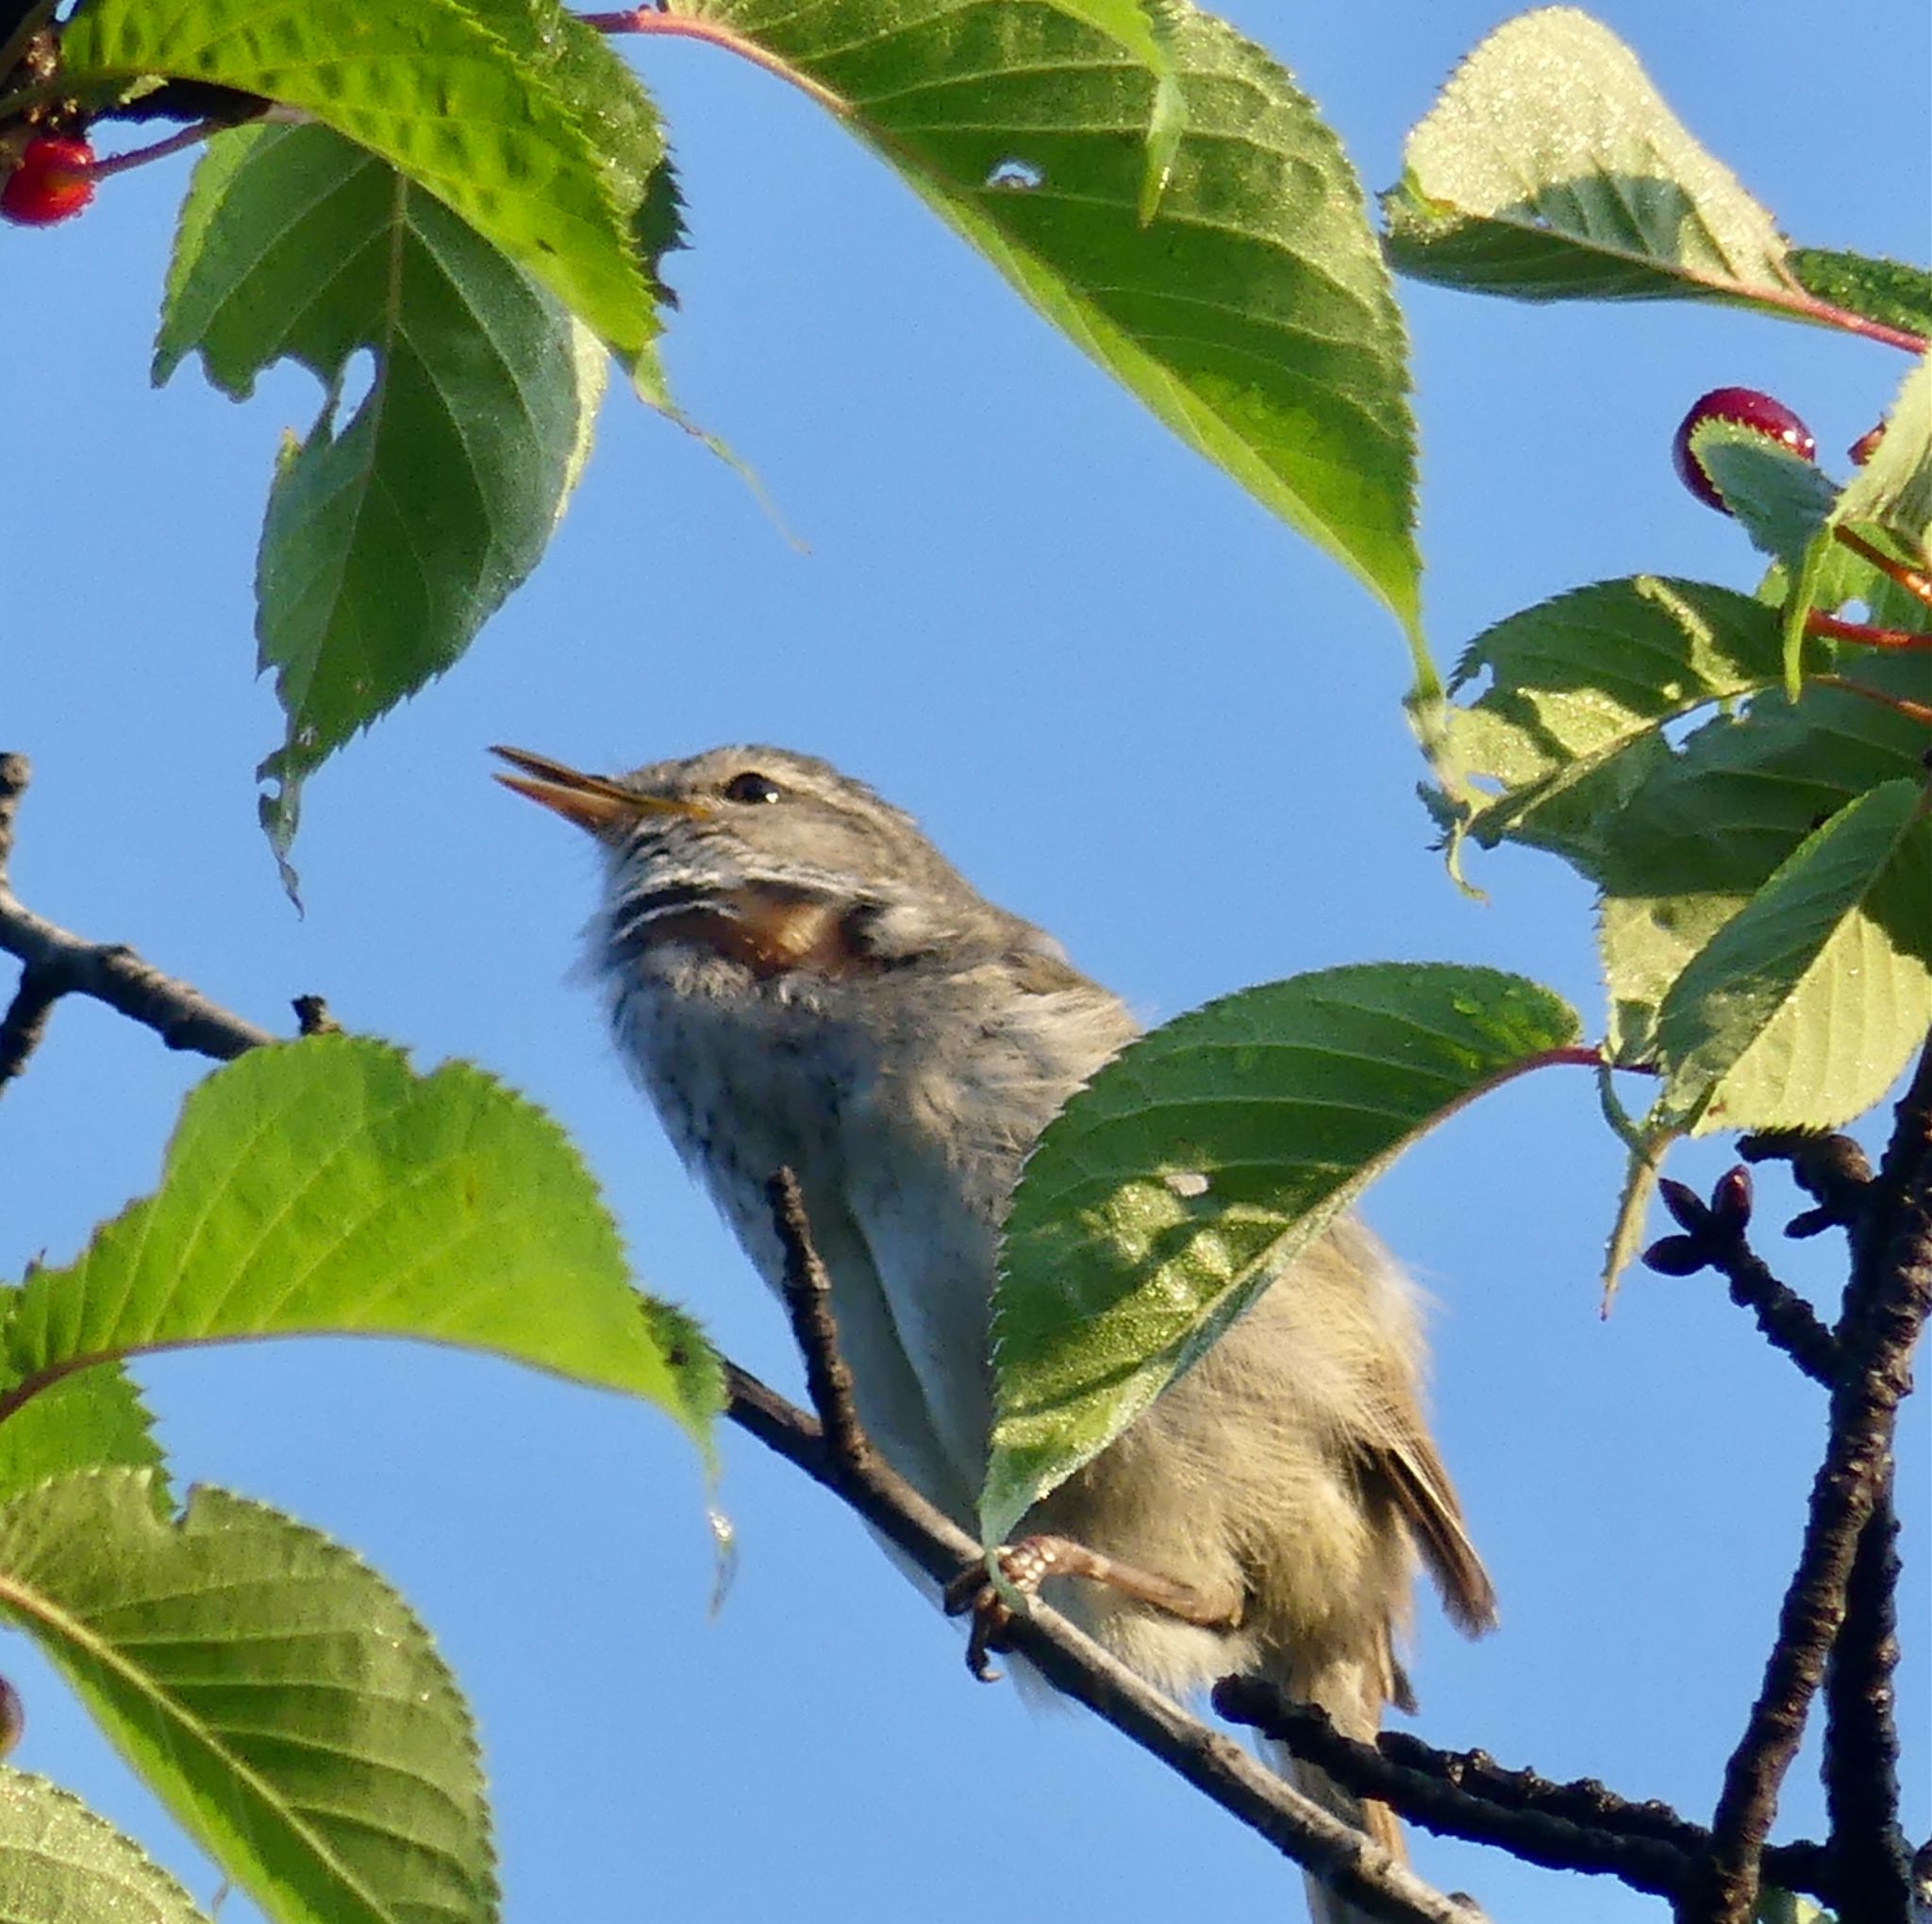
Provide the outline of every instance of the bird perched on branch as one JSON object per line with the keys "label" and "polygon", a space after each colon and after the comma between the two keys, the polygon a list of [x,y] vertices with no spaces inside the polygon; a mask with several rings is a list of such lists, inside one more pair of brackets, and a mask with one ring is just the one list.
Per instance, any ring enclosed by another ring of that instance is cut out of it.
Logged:
{"label": "bird perched on branch", "polygon": [[[591,833],[605,853],[605,891],[591,944],[618,1046],[690,1168],[707,1185],[766,1282],[779,1288],[784,1262],[765,1187],[782,1166],[794,1171],[821,1257],[859,1417],[884,1458],[927,1497],[971,1530],[992,1423],[988,1336],[997,1231],[1024,1157],[1065,1098],[1135,1034],[1123,1003],[1072,967],[1051,937],[981,897],[900,811],[819,759],[746,745],[656,763],[607,780],[522,750],[497,750],[518,772],[498,778]],[[1234,1670],[1259,1673],[1325,1710],[1345,1734],[1373,1739],[1386,1704],[1408,1700],[1396,1652],[1419,1553],[1458,1625],[1476,1633],[1493,1622],[1494,1599],[1419,1407],[1422,1347],[1414,1287],[1363,1228],[1346,1220],[1301,1255],[1212,1348],[1098,1457],[1039,1503],[1027,1525],[1071,1551],[1046,1551],[1046,1597],[1151,1681],[1183,1695]],[[1393,1850],[1402,1849],[1393,1815],[1283,1759],[1304,1790]],[[1365,1924],[1360,1912],[1311,1883],[1317,1924]]]}

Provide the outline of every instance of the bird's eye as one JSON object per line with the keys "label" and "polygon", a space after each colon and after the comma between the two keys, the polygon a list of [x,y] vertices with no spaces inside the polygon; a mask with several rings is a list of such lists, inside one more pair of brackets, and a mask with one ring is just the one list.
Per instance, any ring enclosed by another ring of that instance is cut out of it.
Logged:
{"label": "bird's eye", "polygon": [[782,799],[784,792],[777,783],[764,774],[755,771],[744,771],[736,775],[725,783],[722,792],[726,798],[736,802],[751,804],[772,804]]}

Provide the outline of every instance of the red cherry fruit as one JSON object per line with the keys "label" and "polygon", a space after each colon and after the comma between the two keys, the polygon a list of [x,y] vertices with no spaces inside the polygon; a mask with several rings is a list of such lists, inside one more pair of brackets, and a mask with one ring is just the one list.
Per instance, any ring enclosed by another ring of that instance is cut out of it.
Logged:
{"label": "red cherry fruit", "polygon": [[18,165],[0,186],[0,215],[18,225],[39,226],[56,224],[81,212],[95,193],[93,151],[86,141],[62,137],[41,137],[30,141],[22,153]]}
{"label": "red cherry fruit", "polygon": [[1724,387],[1707,392],[1692,405],[1676,430],[1673,449],[1675,471],[1687,489],[1701,501],[1724,513],[1730,512],[1692,451],[1690,441],[1694,430],[1705,422],[1715,418],[1753,429],[1807,460],[1815,459],[1816,438],[1794,412],[1771,395],[1749,388]]}

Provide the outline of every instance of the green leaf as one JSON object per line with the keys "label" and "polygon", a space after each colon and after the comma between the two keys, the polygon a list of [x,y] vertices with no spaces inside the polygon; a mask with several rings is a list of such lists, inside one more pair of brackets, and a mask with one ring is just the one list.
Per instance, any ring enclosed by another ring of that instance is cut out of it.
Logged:
{"label": "green leaf", "polygon": [[[491,612],[540,560],[582,463],[602,389],[603,355],[557,301],[432,197],[324,127],[253,127],[221,135],[197,171],[182,216],[155,358],[158,380],[197,349],[214,384],[244,398],[261,371],[285,356],[312,370],[327,391],[323,412],[304,443],[284,452],[271,494],[258,570],[260,666],[274,671],[288,733],[258,772],[277,785],[261,806],[275,854],[285,857],[295,831],[303,779],[358,730],[457,661]],[[353,356],[367,348],[375,357],[371,385],[347,423],[337,420],[339,396]]]}
{"label": "green leaf", "polygon": [[1829,250],[1792,248],[1786,257],[1788,266],[1807,291],[1816,298],[1885,326],[1924,336],[1932,336],[1932,273],[1888,259]]}
{"label": "green leaf", "polygon": [[208,1924],[207,1917],[176,1882],[134,1843],[68,1792],[36,1776],[0,1765],[0,1916],[12,1924]]}
{"label": "green leaf", "polygon": [[108,1734],[226,1872],[281,1924],[492,1924],[497,1912],[488,1815],[471,1716],[426,1632],[391,1588],[347,1551],[275,1512],[212,1489],[196,1490],[178,1525],[158,1516],[142,1472],[105,1471],[65,1479],[0,1507],[0,1612],[29,1632],[70,1681]]}
{"label": "green leaf", "polygon": [[1120,45],[1148,71],[1156,82],[1150,113],[1141,190],[1136,210],[1143,226],[1153,220],[1173,170],[1186,121],[1185,97],[1174,56],[1173,20],[1163,0],[1045,0],[1054,8],[1094,28]]}
{"label": "green leaf", "polygon": [[1391,259],[1400,271],[1421,279],[1530,300],[1694,298],[1790,303],[1793,294],[1782,240],[1770,216],[1676,121],[1630,51],[1604,25],[1573,8],[1547,8],[1520,16],[1496,29],[1466,59],[1406,144],[1404,182],[1384,196]]}
{"label": "green leaf", "polygon": [[1637,1255],[1644,1240],[1644,1226],[1649,1205],[1657,1184],[1662,1154],[1675,1131],[1657,1127],[1629,1144],[1629,1153],[1616,1214],[1607,1239],[1603,1272],[1603,1304],[1607,1313],[1624,1271]]}
{"label": "green leaf", "polygon": [[1923,358],[1906,377],[1887,417],[1884,435],[1871,458],[1847,485],[1833,515],[1834,525],[1876,524],[1894,538],[1916,565],[1932,568],[1932,357]]}
{"label": "green leaf", "polygon": [[1004,1540],[1027,1507],[1105,1447],[1415,1138],[1486,1088],[1576,1038],[1577,1019],[1556,995],[1518,977],[1464,966],[1381,964],[1333,969],[1248,990],[1179,1018],[1132,1044],[1065,1106],[1026,1163],[1006,1226],[994,1313],[996,1422],[980,1520],[989,1544]]}
{"label": "green leaf", "polygon": [[1775,690],[1759,694],[1740,712],[1721,714],[1689,736],[1675,752],[1661,757],[1613,814],[1603,816],[1592,869],[1604,887],[1599,935],[1612,1007],[1611,1047],[1620,1062],[1648,1059],[1657,1007],[1680,971],[1814,828],[1865,792],[1893,779],[1922,778],[1925,726],[1874,696],[1932,703],[1932,655],[1895,654],[1851,664],[1835,687],[1807,683],[1795,706]]}
{"label": "green leaf", "polygon": [[1581,588],[1508,617],[1472,642],[1454,673],[1452,694],[1488,677],[1488,685],[1472,704],[1450,708],[1444,720],[1450,750],[1467,773],[1500,785],[1502,793],[1472,814],[1467,832],[1487,846],[1506,838],[1553,850],[1593,878],[1602,870],[1604,841],[1630,798],[1669,755],[1663,729],[1698,710],[1775,683],[1780,666],[1778,622],[1773,610],[1732,591],[1692,581],[1641,577]]}
{"label": "green leaf", "polygon": [[1690,436],[1690,452],[1757,547],[1794,571],[1802,568],[1812,546],[1824,531],[1838,498],[1838,488],[1814,461],[1756,429],[1714,416],[1700,423]]}
{"label": "green leaf", "polygon": [[158,1496],[165,1501],[161,1452],[151,1432],[151,1420],[133,1384],[120,1365],[108,1362],[64,1376],[9,1412],[0,1423],[0,1502],[54,1478],[83,1468],[120,1466],[153,1469]]}
{"label": "green leaf", "polygon": [[333,1332],[408,1336],[476,1348],[657,1403],[704,1445],[717,1402],[704,1388],[714,1366],[692,1327],[679,1326],[680,1366],[658,1341],[649,1307],[631,1291],[616,1228],[575,1150],[549,1117],[470,1065],[453,1062],[419,1077],[397,1051],[363,1038],[326,1036],[255,1050],[209,1076],[187,1097],[158,1193],[105,1226],[73,1266],[37,1272],[18,1293],[4,1339],[12,1389],[0,1399],[1,1412],[74,1361],[242,1337]]}
{"label": "green leaf", "polygon": [[1155,108],[1156,76],[1075,8],[991,0],[708,0],[691,10],[741,35],[802,76],[1025,297],[1186,441],[1358,576],[1415,635],[1419,564],[1412,534],[1415,466],[1405,334],[1357,182],[1338,142],[1283,70],[1221,22],[1171,0],[1161,0],[1159,42],[1180,81],[1186,125],[1153,220],[1142,224],[1146,131]]}
{"label": "green leaf", "polygon": [[[83,97],[117,97],[154,75],[217,82],[300,109],[427,190],[485,241],[523,266],[626,360],[642,352],[658,330],[649,276],[654,264],[639,251],[640,209],[663,150],[647,114],[592,116],[588,29],[565,27],[560,8],[503,0],[465,7],[455,0],[185,0],[159,9],[142,0],[94,0],[69,23],[62,37],[63,82]],[[634,109],[643,98],[620,60],[602,48],[597,90],[624,95]],[[620,127],[631,137],[621,153],[600,148],[599,141]]]}
{"label": "green leaf", "polygon": [[1932,836],[1922,780],[1896,779],[1859,796],[1807,838],[1684,969],[1663,1000],[1657,1020],[1657,1046],[1666,1074],[1659,1113],[1682,1118],[1693,1131],[1835,1127],[1875,1104],[1932,1025]]}

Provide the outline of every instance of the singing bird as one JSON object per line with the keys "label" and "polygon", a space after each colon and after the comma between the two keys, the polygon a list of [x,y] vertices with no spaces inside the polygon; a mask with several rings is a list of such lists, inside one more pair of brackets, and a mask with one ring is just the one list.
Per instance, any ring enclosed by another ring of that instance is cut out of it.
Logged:
{"label": "singing bird", "polygon": [[[728,746],[602,778],[524,750],[496,750],[517,772],[497,778],[590,832],[604,852],[604,888],[590,944],[617,1046],[691,1171],[708,1188],[767,1284],[779,1288],[783,1259],[765,1188],[780,1167],[794,1171],[822,1258],[859,1418],[890,1464],[970,1531],[992,1423],[988,1329],[999,1229],[1023,1162],[1051,1117],[1136,1031],[1121,1000],[1074,969],[1051,936],[981,896],[901,811],[821,760],[771,746]],[[1237,1670],[1267,1676],[1363,1740],[1409,1695],[1396,1653],[1419,1554],[1460,1627],[1477,1634],[1494,1622],[1494,1596],[1421,1413],[1422,1342],[1415,1288],[1366,1229],[1348,1219],[1301,1255],[1212,1348],[1098,1457],[1037,1505],[1026,1525],[1102,1553],[1120,1581],[1052,1576],[1044,1595],[1144,1677],[1179,1695]],[[1287,1759],[1276,1760],[1312,1797],[1398,1852],[1394,1815]],[[1367,1924],[1362,1913],[1311,1882],[1316,1924]]]}

